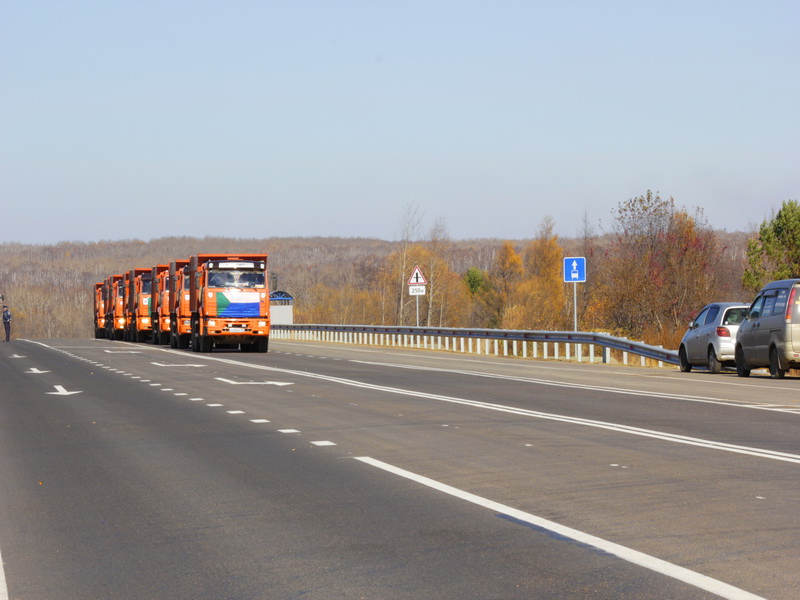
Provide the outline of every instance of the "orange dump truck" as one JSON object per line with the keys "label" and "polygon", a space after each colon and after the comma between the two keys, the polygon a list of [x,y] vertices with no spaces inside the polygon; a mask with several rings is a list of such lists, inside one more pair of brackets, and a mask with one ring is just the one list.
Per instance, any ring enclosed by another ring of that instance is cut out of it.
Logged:
{"label": "orange dump truck", "polygon": [[106,339],[122,340],[126,329],[125,306],[125,288],[123,280],[123,275],[111,275],[104,281],[104,290],[106,295],[104,308],[106,312],[105,321]]}
{"label": "orange dump truck", "polygon": [[170,347],[184,349],[189,348],[191,336],[190,286],[189,285],[188,260],[176,260],[170,262],[168,274],[170,330]]}
{"label": "orange dump truck", "polygon": [[214,347],[238,347],[244,352],[267,352],[270,329],[270,303],[267,282],[267,254],[242,254],[234,255],[200,254],[191,257],[188,268],[190,282],[191,346],[194,352],[209,352]]}
{"label": "orange dump truck", "polygon": [[168,344],[170,334],[169,293],[169,265],[165,264],[153,266],[151,272],[152,289],[150,305],[150,313],[152,328],[152,342],[155,344]]}
{"label": "orange dump truck", "polygon": [[101,338],[105,337],[105,282],[97,282],[94,287],[94,330],[95,338]]}
{"label": "orange dump truck", "polygon": [[124,277],[127,289],[126,321],[127,325],[127,334],[126,339],[131,341],[142,342],[148,339],[152,332],[152,328],[150,312],[150,305],[152,285],[151,270],[144,268],[135,268],[126,273]]}

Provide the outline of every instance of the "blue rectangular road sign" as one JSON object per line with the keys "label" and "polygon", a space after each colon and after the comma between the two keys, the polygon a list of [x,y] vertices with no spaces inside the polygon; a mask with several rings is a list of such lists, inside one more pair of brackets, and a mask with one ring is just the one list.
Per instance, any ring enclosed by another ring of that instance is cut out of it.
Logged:
{"label": "blue rectangular road sign", "polygon": [[573,283],[586,282],[586,261],[585,257],[564,257],[564,282],[571,282]]}

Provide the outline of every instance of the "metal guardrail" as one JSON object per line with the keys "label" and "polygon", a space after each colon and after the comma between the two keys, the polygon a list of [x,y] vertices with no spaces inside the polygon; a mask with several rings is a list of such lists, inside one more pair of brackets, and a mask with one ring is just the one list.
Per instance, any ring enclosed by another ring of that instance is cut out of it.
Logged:
{"label": "metal guardrail", "polygon": [[[581,332],[446,328],[359,325],[274,324],[272,328],[272,336],[281,339],[297,338],[344,343],[421,347],[426,347],[429,339],[439,339],[439,349],[451,350],[449,341],[453,339],[452,350],[458,351],[456,340],[460,339],[461,352],[467,351],[463,340],[468,340],[469,353],[500,355],[498,342],[504,342],[504,355],[508,354],[508,341],[513,343],[512,355],[527,356],[527,343],[544,344],[544,358],[564,358],[582,361],[584,344],[590,348],[589,359],[594,361],[594,347],[602,347],[601,358],[603,362],[610,362],[608,350],[617,350],[622,352],[627,364],[627,353],[672,365],[680,364],[677,351],[603,333]],[[554,356],[548,356],[548,343],[556,344]],[[566,344],[565,355],[559,357],[558,343]],[[537,358],[537,345],[532,346],[532,357]],[[489,340],[494,340],[494,352],[489,351]],[[473,351],[472,340],[478,340],[477,351]],[[485,340],[485,351],[481,352],[481,340]],[[403,339],[403,343],[392,343],[399,339]],[[443,349],[441,339],[447,340]]]}

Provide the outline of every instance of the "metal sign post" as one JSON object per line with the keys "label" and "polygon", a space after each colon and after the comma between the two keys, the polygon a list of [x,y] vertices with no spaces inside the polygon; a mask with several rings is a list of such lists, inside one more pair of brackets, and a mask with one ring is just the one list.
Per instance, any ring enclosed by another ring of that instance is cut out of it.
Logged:
{"label": "metal sign post", "polygon": [[569,283],[573,283],[573,303],[574,331],[578,331],[577,306],[577,283],[582,283],[586,282],[586,261],[585,257],[564,257],[564,269],[563,274],[564,282]]}
{"label": "metal sign post", "polygon": [[416,296],[416,326],[419,327],[419,296],[425,295],[425,286],[427,285],[427,281],[423,275],[419,266],[415,266],[411,276],[408,281],[409,291],[409,295]]}

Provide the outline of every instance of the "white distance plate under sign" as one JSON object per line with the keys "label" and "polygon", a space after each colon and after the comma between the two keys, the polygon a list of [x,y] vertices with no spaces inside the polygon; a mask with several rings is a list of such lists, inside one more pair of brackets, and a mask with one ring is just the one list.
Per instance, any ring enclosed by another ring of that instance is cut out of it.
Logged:
{"label": "white distance plate under sign", "polygon": [[413,296],[424,295],[425,295],[425,286],[420,285],[418,286],[409,286],[409,295]]}

